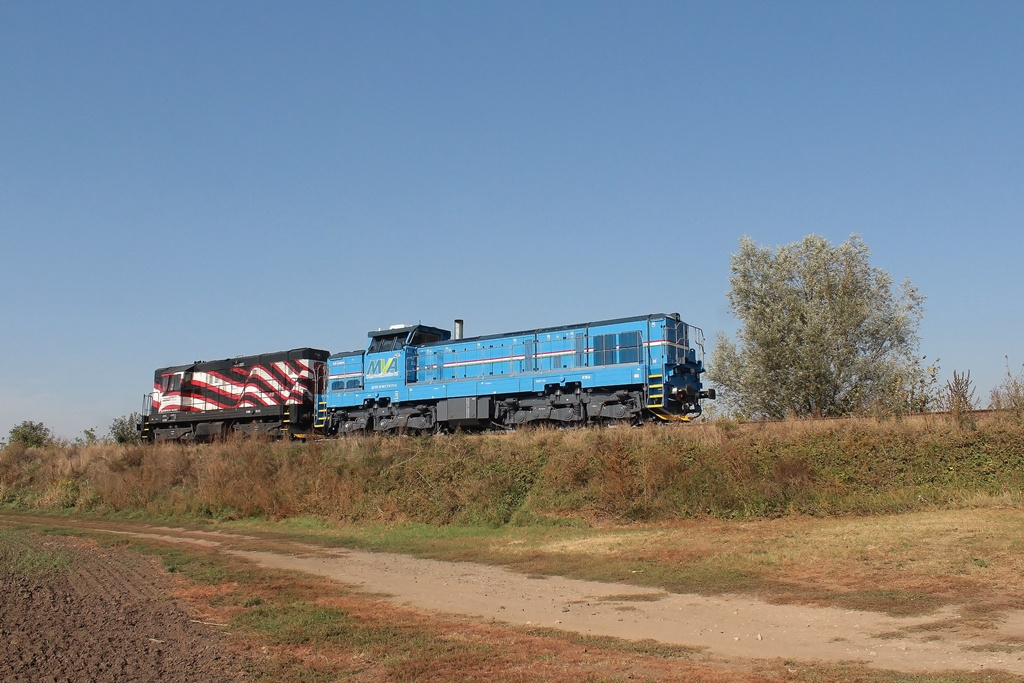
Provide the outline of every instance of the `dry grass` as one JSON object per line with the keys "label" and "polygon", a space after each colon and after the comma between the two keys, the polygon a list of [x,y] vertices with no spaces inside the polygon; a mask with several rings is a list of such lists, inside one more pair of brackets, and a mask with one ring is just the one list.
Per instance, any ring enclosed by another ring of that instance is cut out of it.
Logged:
{"label": "dry grass", "polygon": [[977,430],[965,430],[944,416],[932,415],[885,421],[867,419],[738,424],[727,421],[685,426],[554,431],[530,430],[513,434],[451,435],[431,439],[368,437],[304,445],[241,440],[203,446],[124,447],[111,445],[40,449],[12,445],[0,450],[0,502],[13,506],[108,511],[143,511],[155,515],[188,515],[212,518],[314,516],[343,521],[423,522],[433,524],[517,525],[630,523],[693,518],[750,519],[800,515],[872,514],[949,507],[969,507],[996,497],[1019,504],[1024,481],[1024,425],[1007,414],[979,417]]}
{"label": "dry grass", "polygon": [[753,592],[773,601],[831,605],[901,614],[925,614],[947,604],[971,603],[978,614],[995,615],[1004,610],[1024,608],[1024,513],[1020,509],[987,508],[826,520],[803,518],[734,522],[706,520],[626,533],[616,531],[583,539],[558,540],[529,550],[518,543],[503,553],[495,543],[487,553],[515,564],[528,564],[533,571],[597,563],[605,576],[616,574],[627,581],[685,592]]}

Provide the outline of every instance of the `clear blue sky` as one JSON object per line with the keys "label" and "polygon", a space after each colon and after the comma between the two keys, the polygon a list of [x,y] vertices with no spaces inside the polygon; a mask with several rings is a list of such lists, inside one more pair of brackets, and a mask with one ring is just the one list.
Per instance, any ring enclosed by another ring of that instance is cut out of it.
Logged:
{"label": "clear blue sky", "polygon": [[306,346],[337,351],[363,347],[367,330],[398,322],[465,320],[470,335],[660,311],[677,311],[707,334],[736,329],[726,303],[730,258],[743,234],[774,247],[817,232],[837,243],[858,232],[873,251],[873,264],[915,283],[927,297],[921,352],[941,359],[943,380],[954,370],[971,370],[981,398],[1000,380],[1007,353],[1017,369],[1024,360],[1024,267],[1024,2],[304,2],[22,2],[0,1],[0,437],[21,420],[43,421],[70,438],[138,408],[158,366]]}

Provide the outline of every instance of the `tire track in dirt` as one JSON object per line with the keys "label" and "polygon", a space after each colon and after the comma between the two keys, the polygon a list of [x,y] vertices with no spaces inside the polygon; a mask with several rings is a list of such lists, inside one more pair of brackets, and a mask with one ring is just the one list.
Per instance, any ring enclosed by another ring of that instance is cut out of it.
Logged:
{"label": "tire track in dirt", "polygon": [[82,527],[168,542],[198,544],[251,560],[262,567],[305,572],[345,583],[365,592],[386,595],[395,602],[423,609],[535,627],[542,627],[635,640],[647,638],[666,643],[705,648],[709,654],[722,658],[855,661],[875,667],[902,671],[1001,670],[1024,676],[1022,654],[1006,643],[1024,642],[1024,612],[1009,613],[993,628],[981,630],[955,627],[960,616],[953,607],[925,617],[891,617],[877,613],[831,608],[772,604],[749,597],[661,593],[648,588],[553,577],[535,579],[500,567],[414,558],[398,554],[326,549],[284,541],[269,542],[274,552],[251,549],[260,543],[249,536],[152,527],[114,528],[94,523],[77,525]]}

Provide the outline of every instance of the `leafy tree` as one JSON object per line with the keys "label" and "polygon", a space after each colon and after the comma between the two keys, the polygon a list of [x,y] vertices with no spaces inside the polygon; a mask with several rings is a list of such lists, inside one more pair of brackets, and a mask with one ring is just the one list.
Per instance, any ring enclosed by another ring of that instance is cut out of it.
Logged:
{"label": "leafy tree", "polygon": [[933,401],[936,368],[922,369],[917,332],[925,299],[907,279],[895,291],[889,274],[869,264],[870,251],[857,234],[837,247],[819,235],[810,235],[798,242],[772,249],[758,246],[750,237],[741,238],[738,253],[732,255],[729,300],[731,310],[741,323],[737,344],[719,332],[708,377],[723,389],[719,396],[733,412],[754,417],[837,416],[876,410],[894,411],[923,410]]}
{"label": "leafy tree", "polygon": [[114,419],[109,430],[109,436],[115,443],[136,445],[141,443],[141,436],[136,426],[141,420],[141,414],[137,412],[133,412]]}
{"label": "leafy tree", "polygon": [[47,427],[41,422],[35,422],[26,420],[12,428],[9,433],[9,443],[13,444],[19,443],[29,447],[42,447],[54,443],[54,436],[51,429]]}

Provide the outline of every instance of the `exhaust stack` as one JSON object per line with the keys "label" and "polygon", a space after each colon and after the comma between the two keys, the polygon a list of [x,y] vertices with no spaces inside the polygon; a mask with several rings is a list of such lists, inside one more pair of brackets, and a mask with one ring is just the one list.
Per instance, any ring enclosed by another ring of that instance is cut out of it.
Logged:
{"label": "exhaust stack", "polygon": [[464,333],[464,321],[461,319],[454,319],[454,330],[453,339],[458,340],[463,339]]}

